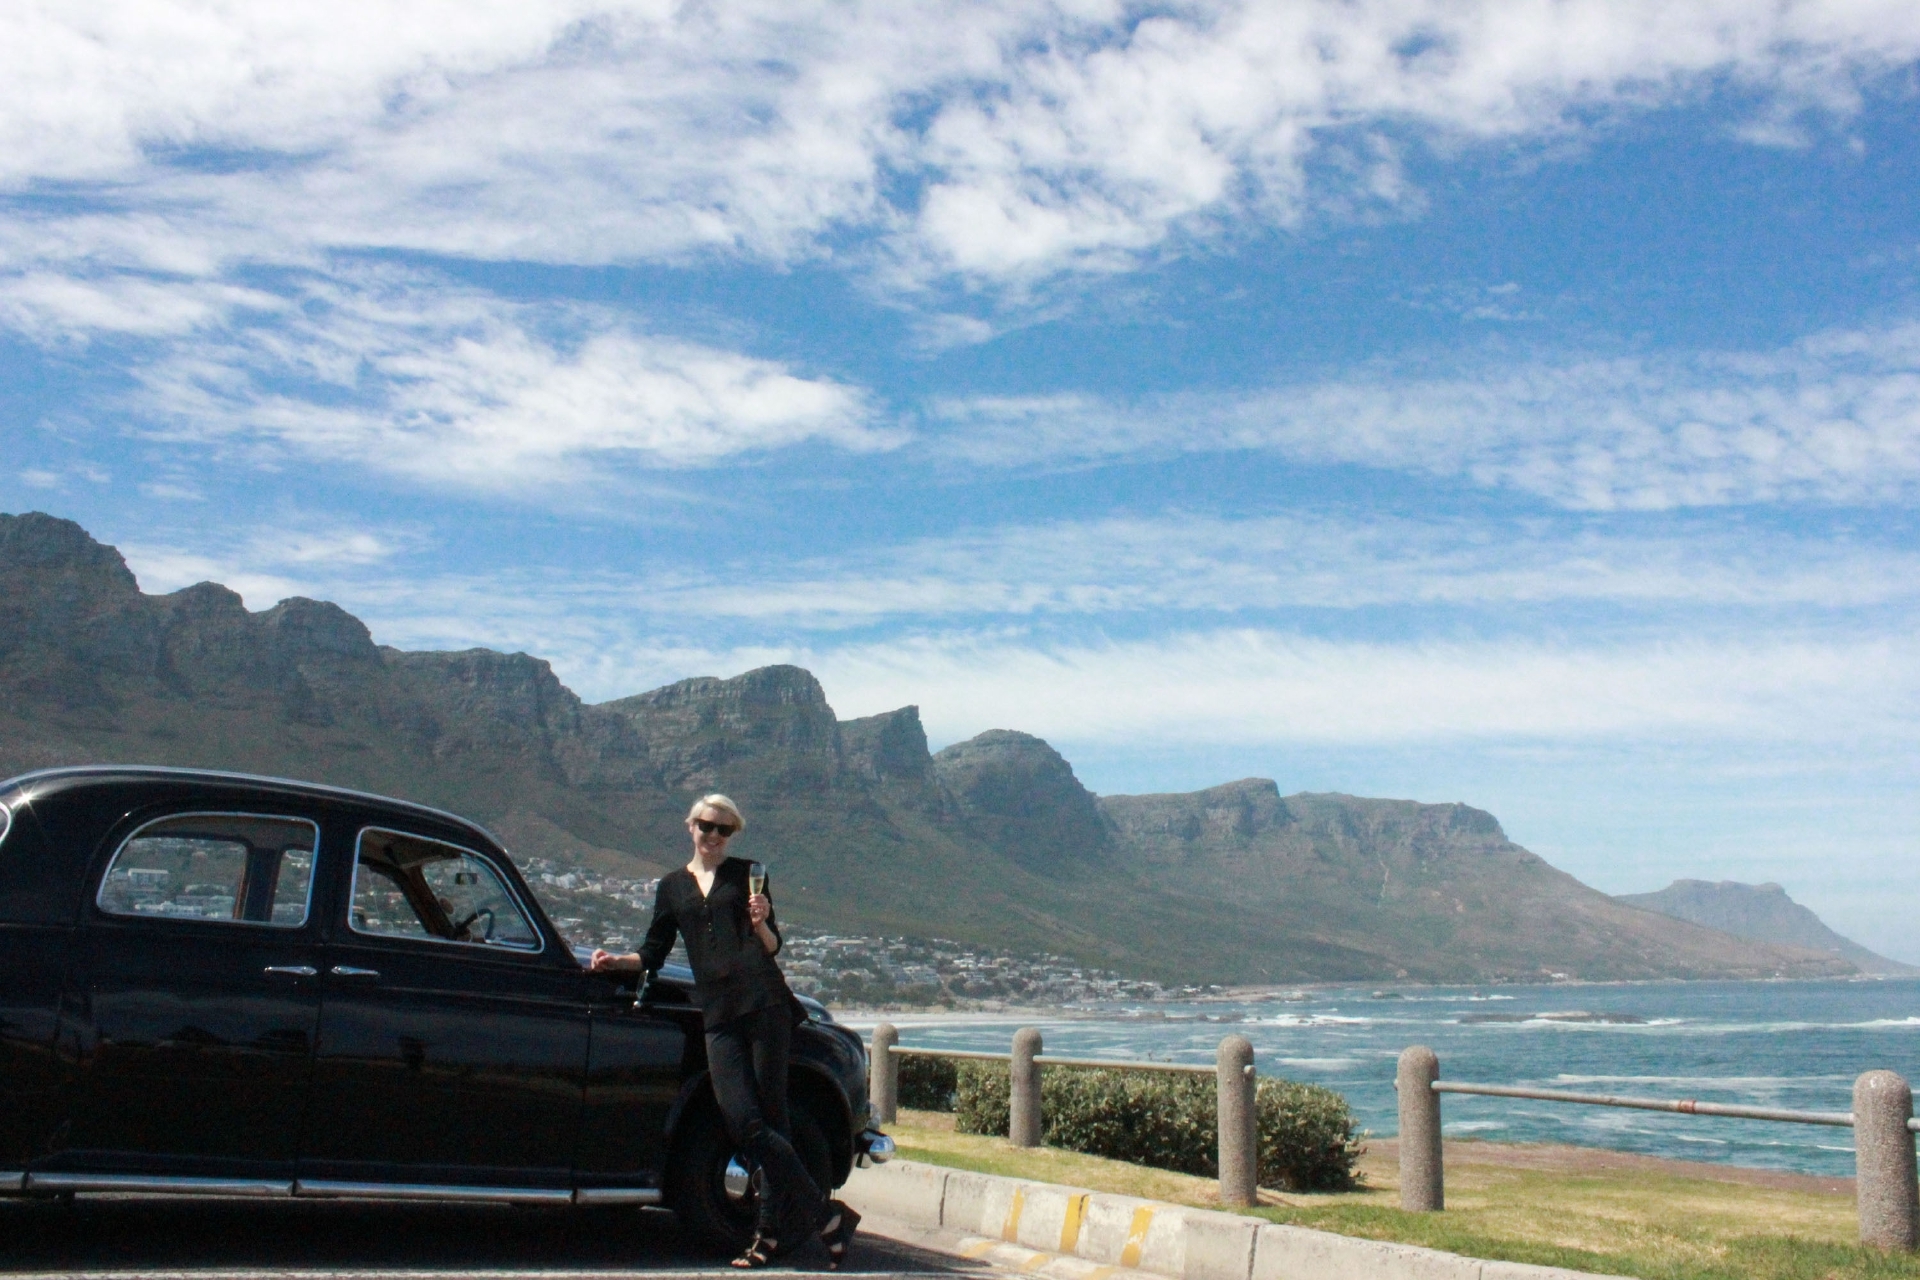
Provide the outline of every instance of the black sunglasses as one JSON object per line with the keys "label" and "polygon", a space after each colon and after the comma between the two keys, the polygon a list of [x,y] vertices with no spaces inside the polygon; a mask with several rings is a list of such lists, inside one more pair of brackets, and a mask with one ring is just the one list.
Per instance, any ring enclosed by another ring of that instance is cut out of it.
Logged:
{"label": "black sunglasses", "polygon": [[710,821],[702,819],[695,819],[694,823],[699,832],[703,834],[716,834],[723,838],[728,838],[738,829],[735,825]]}

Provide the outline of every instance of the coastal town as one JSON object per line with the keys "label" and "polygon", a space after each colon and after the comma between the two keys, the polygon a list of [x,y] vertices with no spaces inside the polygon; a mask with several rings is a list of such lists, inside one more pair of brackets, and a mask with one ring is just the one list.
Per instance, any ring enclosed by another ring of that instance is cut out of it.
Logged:
{"label": "coastal town", "polygon": [[[782,967],[795,990],[831,1004],[870,1007],[892,1006],[967,1009],[1162,1000],[1204,994],[1203,988],[1170,988],[1109,973],[1057,955],[1014,955],[947,940],[832,934],[786,925]],[[527,858],[522,867],[557,927],[575,945],[623,951],[637,948],[658,881],[601,876],[586,870],[561,868],[549,858]]]}

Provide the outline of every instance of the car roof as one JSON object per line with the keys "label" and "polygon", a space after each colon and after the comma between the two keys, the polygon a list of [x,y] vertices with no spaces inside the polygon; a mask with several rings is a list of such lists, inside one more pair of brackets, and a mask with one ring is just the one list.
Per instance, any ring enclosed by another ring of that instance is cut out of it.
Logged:
{"label": "car roof", "polygon": [[479,823],[449,811],[390,796],[314,782],[264,775],[207,769],[144,765],[93,764],[42,769],[0,781],[0,795],[34,783],[76,780],[154,780],[195,781],[288,791],[320,798],[345,799],[393,807],[479,831],[500,849],[506,847]]}

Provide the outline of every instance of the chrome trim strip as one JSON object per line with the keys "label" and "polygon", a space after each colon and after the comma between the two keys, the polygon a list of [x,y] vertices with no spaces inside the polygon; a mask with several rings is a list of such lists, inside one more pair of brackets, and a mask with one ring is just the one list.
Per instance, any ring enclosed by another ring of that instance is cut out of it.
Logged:
{"label": "chrome trim strip", "polygon": [[24,1189],[28,1191],[96,1192],[256,1197],[278,1197],[292,1195],[293,1185],[285,1181],[169,1176],[31,1172],[25,1175]]}
{"label": "chrome trim strip", "polygon": [[0,803],[0,843],[3,843],[11,827],[12,816],[9,808],[5,803]]}
{"label": "chrome trim strip", "polygon": [[573,1192],[574,1202],[585,1205],[620,1205],[624,1204],[655,1205],[662,1204],[665,1196],[659,1188],[624,1188],[582,1188]]}
{"label": "chrome trim strip", "polygon": [[[102,915],[118,919],[169,920],[287,930],[304,929],[312,916],[313,897],[319,877],[320,830],[313,818],[230,810],[189,810],[163,815],[144,823],[122,840],[107,864],[96,892],[93,906]],[[255,819],[308,827],[313,833],[306,894],[301,920],[283,923],[203,917],[170,917],[109,910],[102,901],[112,872],[128,845],[155,826],[187,818],[223,818]]]}
{"label": "chrome trim strip", "polygon": [[22,1171],[5,1171],[0,1173],[0,1192],[18,1192],[24,1190],[26,1174]]}
{"label": "chrome trim strip", "polygon": [[573,1202],[573,1192],[561,1189],[490,1187],[319,1180],[300,1179],[293,1184],[292,1195],[319,1198],[428,1200],[564,1204]]}

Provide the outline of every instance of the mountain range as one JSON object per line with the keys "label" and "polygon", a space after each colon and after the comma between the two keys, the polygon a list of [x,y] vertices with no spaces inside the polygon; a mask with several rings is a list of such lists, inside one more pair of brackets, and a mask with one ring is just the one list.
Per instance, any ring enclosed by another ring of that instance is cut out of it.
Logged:
{"label": "mountain range", "polygon": [[74,762],[136,762],[259,771],[367,789],[451,808],[487,823],[516,854],[628,876],[655,874],[686,856],[682,818],[692,797],[717,788],[736,797],[750,817],[740,848],[772,864],[783,918],[822,929],[951,939],[1012,951],[1064,954],[1114,971],[1173,982],[1438,981],[1823,976],[1855,972],[1856,963],[1827,949],[1756,941],[1607,897],[1511,842],[1491,814],[1463,805],[1281,792],[1272,779],[1244,779],[1190,794],[1094,796],[1046,741],[1006,728],[931,753],[916,707],[840,721],[812,675],[791,665],[686,681],[601,704],[585,704],[537,657],[488,651],[409,652],[378,645],[360,621],[335,605],[297,597],[252,613],[233,590],[208,582],[165,595],[145,595],[120,555],[72,522],[35,512],[0,521],[0,775]]}
{"label": "mountain range", "polygon": [[1792,900],[1783,887],[1776,883],[1749,884],[1731,881],[1712,882],[1681,878],[1658,892],[1617,896],[1619,901],[1746,938],[1779,943],[1838,956],[1855,965],[1862,973],[1879,976],[1904,976],[1920,974],[1920,968],[1879,955],[1831,930],[1812,910]]}

